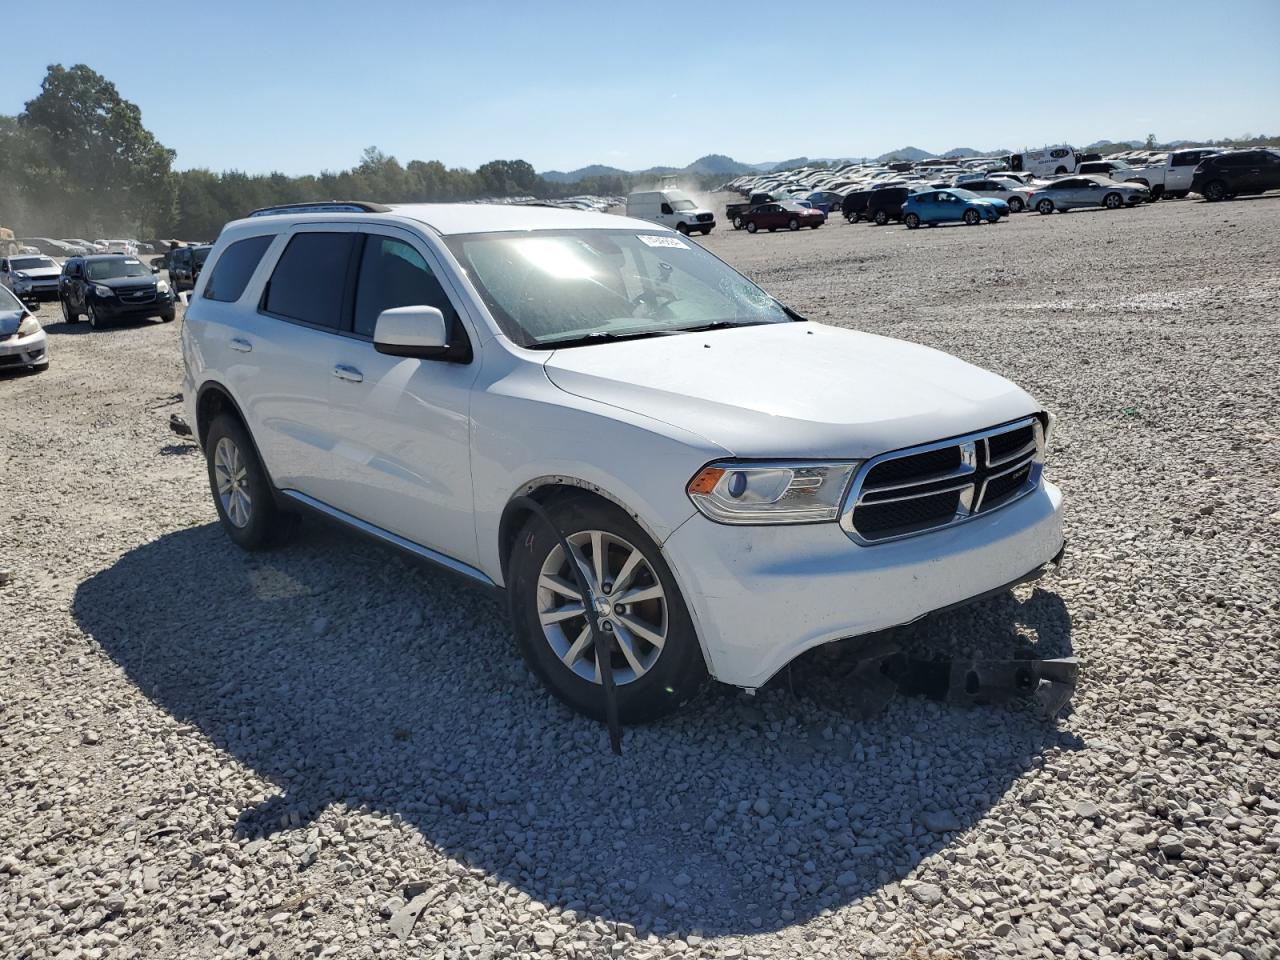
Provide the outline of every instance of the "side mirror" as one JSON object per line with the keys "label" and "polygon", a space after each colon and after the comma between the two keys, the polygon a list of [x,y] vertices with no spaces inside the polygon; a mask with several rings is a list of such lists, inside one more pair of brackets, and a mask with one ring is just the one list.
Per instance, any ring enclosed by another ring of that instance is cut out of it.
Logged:
{"label": "side mirror", "polygon": [[423,305],[392,308],[380,312],[375,325],[374,346],[378,353],[394,356],[428,359],[444,357],[449,349],[447,324],[443,314],[438,308]]}

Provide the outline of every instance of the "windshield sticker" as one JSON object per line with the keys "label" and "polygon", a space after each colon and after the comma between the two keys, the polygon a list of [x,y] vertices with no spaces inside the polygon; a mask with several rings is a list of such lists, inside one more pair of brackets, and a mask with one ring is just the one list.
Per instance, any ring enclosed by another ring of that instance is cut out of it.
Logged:
{"label": "windshield sticker", "polygon": [[123,262],[129,265],[141,265],[140,261],[134,259],[126,258]]}
{"label": "windshield sticker", "polygon": [[677,237],[672,236],[650,235],[637,235],[637,238],[643,243],[650,247],[657,248],[678,248],[687,249],[688,245],[684,241]]}

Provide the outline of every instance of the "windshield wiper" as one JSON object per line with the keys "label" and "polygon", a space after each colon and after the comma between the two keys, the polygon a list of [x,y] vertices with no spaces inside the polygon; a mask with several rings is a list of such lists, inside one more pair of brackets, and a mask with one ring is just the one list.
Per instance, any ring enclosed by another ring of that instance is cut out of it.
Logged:
{"label": "windshield wiper", "polygon": [[531,345],[530,349],[540,349],[549,350],[611,342],[641,339],[660,336],[665,336],[678,331],[666,330],[649,330],[640,332],[628,333],[597,332],[586,334],[576,337],[559,340],[540,342]]}

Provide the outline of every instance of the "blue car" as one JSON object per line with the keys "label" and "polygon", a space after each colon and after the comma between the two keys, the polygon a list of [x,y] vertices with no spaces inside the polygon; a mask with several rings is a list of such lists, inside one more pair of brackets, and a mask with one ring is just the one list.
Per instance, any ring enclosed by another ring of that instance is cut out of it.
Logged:
{"label": "blue car", "polygon": [[1009,213],[1008,203],[1000,199],[983,197],[961,188],[946,188],[915,193],[909,196],[903,207],[903,221],[909,229],[914,229],[923,224],[934,225],[947,222],[963,222],[969,225],[975,225],[984,221],[994,223]]}

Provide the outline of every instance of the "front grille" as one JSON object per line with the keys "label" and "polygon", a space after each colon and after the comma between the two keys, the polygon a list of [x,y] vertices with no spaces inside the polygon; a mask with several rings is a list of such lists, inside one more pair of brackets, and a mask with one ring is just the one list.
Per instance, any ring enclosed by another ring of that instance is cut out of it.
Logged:
{"label": "front grille", "polygon": [[0,367],[6,366],[21,365],[27,362],[20,354],[12,354],[10,355],[0,355]]}
{"label": "front grille", "polygon": [[696,222],[711,222],[714,218],[714,214],[707,213],[696,214]]}
{"label": "front grille", "polygon": [[1035,489],[1039,484],[1043,462],[1043,430],[1039,418],[1030,418],[972,434],[874,457],[862,466],[847,496],[840,523],[848,535],[865,544],[875,544],[948,526],[1005,506]]}
{"label": "front grille", "polygon": [[153,289],[141,289],[139,290],[130,290],[120,291],[118,294],[120,301],[127,303],[145,303],[154,301],[156,297],[156,291]]}

